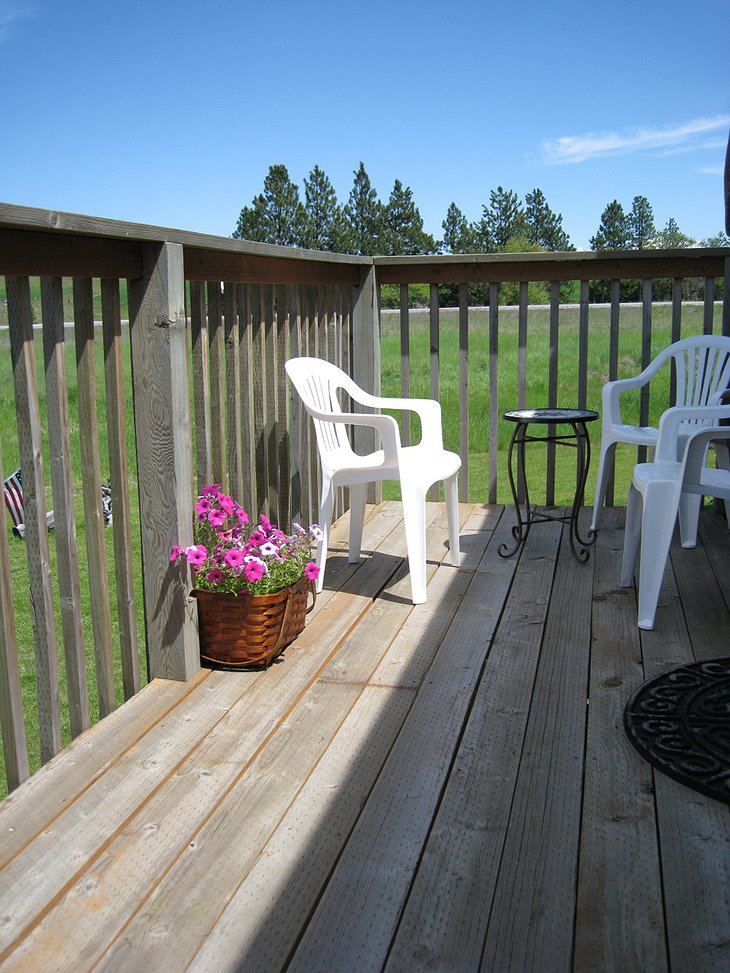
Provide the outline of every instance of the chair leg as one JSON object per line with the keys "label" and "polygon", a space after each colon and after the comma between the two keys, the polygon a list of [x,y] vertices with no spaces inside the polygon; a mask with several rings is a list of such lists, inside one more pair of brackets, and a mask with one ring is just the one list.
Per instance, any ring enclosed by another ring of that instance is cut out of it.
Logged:
{"label": "chair leg", "polygon": [[360,560],[367,493],[368,484],[351,484],[350,495],[350,534],[348,563],[356,563]]}
{"label": "chair leg", "polygon": [[[727,440],[716,442],[715,446],[716,464],[717,468],[723,470],[730,471],[730,447]],[[730,529],[730,498],[725,498],[723,501],[727,524],[728,529]]]}
{"label": "chair leg", "polygon": [[683,493],[680,498],[679,505],[679,516],[681,547],[686,548],[696,548],[698,528],[702,499],[701,495]]}
{"label": "chair leg", "polygon": [[640,493],[632,484],[630,488],[627,506],[625,525],[621,580],[621,586],[630,587],[633,582],[640,546],[643,499]]}
{"label": "chair leg", "polygon": [[641,557],[639,572],[638,628],[648,630],[653,629],[657,605],[677,516],[680,484],[657,483],[647,485],[642,514]]}
{"label": "chair leg", "polygon": [[608,444],[604,447],[602,443],[597,478],[592,520],[591,525],[591,530],[596,530],[598,526],[607,490],[607,487],[614,465],[616,443],[615,441]]}
{"label": "chair leg", "polygon": [[444,480],[445,499],[447,506],[447,512],[450,554],[450,563],[458,567],[460,563],[459,518],[457,474]]}
{"label": "chair leg", "polygon": [[414,604],[426,603],[426,540],[425,517],[425,494],[417,488],[408,486],[401,481],[401,489],[404,519],[411,585],[412,600]]}
{"label": "chair leg", "polygon": [[317,548],[316,562],[319,569],[319,573],[316,583],[316,590],[319,594],[322,591],[327,557],[329,532],[333,509],[334,491],[330,483],[323,482],[319,518],[319,525],[322,531],[322,537],[319,542]]}

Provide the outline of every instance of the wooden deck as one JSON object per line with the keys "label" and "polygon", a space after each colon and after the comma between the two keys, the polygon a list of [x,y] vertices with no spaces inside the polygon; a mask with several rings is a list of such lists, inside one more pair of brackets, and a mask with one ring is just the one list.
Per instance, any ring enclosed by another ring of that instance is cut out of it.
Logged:
{"label": "wooden deck", "polygon": [[[694,551],[675,551],[654,633],[638,633],[633,590],[618,588],[623,511],[609,512],[589,563],[576,564],[557,523],[536,526],[521,557],[503,561],[495,551],[509,536],[512,514],[498,507],[462,506],[464,564],[457,570],[444,563],[445,508],[429,504],[429,601],[411,606],[399,504],[385,504],[369,512],[364,545],[375,554],[353,567],[339,554],[328,563],[327,586],[298,641],[267,672],[204,672],[189,684],[157,681],[63,752],[0,806],[0,966],[5,970],[68,970],[353,971],[697,971],[730,969],[730,809],[651,770],[627,742],[621,723],[625,700],[647,677],[684,662],[727,654],[730,641],[730,535],[711,509],[703,515],[702,544]],[[338,524],[332,542],[343,550],[346,524]]]}

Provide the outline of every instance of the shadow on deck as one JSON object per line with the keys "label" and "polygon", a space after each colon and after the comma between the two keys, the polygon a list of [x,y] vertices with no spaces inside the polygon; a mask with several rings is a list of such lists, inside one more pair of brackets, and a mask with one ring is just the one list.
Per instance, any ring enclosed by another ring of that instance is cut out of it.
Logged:
{"label": "shadow on deck", "polygon": [[[297,642],[267,672],[204,672],[189,684],[157,681],[70,746],[0,806],[0,960],[3,969],[407,971],[726,970],[730,965],[730,815],[727,807],[653,771],[629,745],[622,727],[623,704],[642,681],[677,664],[729,654],[730,536],[711,509],[702,514],[702,541],[695,551],[674,550],[653,632],[638,632],[634,591],[618,587],[624,511],[610,511],[588,564],[575,563],[558,523],[536,526],[519,558],[501,560],[496,548],[509,537],[513,514],[498,507],[462,505],[462,568],[444,564],[445,507],[429,504],[429,601],[412,607],[399,504],[387,503],[369,512],[363,548],[376,553],[353,567],[342,553],[329,559],[326,589]],[[333,545],[345,551],[346,523],[333,531]]]}

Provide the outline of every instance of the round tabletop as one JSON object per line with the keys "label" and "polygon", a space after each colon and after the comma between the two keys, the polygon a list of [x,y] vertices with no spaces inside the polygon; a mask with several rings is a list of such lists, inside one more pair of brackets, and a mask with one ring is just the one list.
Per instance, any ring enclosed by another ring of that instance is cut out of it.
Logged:
{"label": "round tabletop", "polygon": [[542,423],[546,424],[557,423],[583,423],[597,420],[599,416],[597,412],[591,410],[558,408],[543,408],[539,409],[526,409],[504,412],[504,419],[511,421],[525,424],[534,423]]}

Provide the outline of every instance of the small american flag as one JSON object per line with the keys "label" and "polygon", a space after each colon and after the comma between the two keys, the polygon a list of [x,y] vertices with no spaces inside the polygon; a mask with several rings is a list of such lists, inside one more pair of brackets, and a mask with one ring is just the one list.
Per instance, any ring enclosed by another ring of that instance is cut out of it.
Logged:
{"label": "small american flag", "polygon": [[23,523],[24,519],[23,509],[24,505],[23,500],[23,494],[21,480],[21,470],[18,469],[3,481],[4,490],[4,499],[11,518],[15,527]]}

